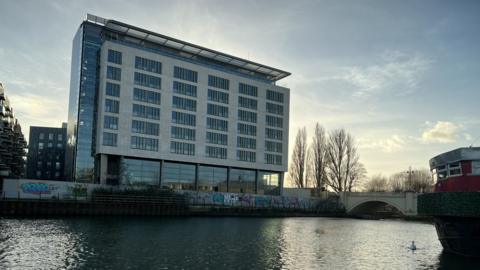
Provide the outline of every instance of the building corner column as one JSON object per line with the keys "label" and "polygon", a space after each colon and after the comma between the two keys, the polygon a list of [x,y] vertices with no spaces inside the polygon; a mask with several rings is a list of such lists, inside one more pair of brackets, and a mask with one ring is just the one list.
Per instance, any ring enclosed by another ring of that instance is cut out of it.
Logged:
{"label": "building corner column", "polygon": [[280,172],[282,173],[279,173],[279,195],[282,196],[283,196],[284,186],[284,177],[285,173],[284,172]]}
{"label": "building corner column", "polygon": [[255,171],[255,191],[254,189],[255,194],[258,194],[259,177],[259,171],[257,168]]}
{"label": "building corner column", "polygon": [[160,162],[160,171],[159,182],[159,186],[161,189],[164,179],[164,162],[163,158]]}
{"label": "building corner column", "polygon": [[108,168],[108,156],[105,154],[100,154],[100,184],[105,185],[107,184]]}
{"label": "building corner column", "polygon": [[199,171],[199,165],[197,162],[195,165],[195,180],[194,187],[196,191],[198,191],[198,187]]}
{"label": "building corner column", "polygon": [[231,171],[231,167],[229,167],[231,166],[227,167],[227,192],[230,192],[230,183]]}

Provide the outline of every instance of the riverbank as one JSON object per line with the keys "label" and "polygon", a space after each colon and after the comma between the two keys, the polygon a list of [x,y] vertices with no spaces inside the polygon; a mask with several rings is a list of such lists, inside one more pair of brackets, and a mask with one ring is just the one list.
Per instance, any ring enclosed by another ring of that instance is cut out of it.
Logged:
{"label": "riverbank", "polygon": [[128,199],[124,197],[120,200],[115,198],[107,197],[96,197],[95,199],[89,200],[27,200],[23,199],[19,200],[12,199],[6,200],[0,200],[0,216],[241,216],[266,217],[345,217],[345,213],[338,209],[324,210],[289,208],[247,207],[238,207],[211,205],[190,205],[183,200],[137,199]]}
{"label": "riverbank", "polygon": [[159,201],[151,200],[145,201],[135,200],[135,201],[123,199],[123,202],[104,198],[98,198],[94,201],[76,200],[0,200],[0,217],[38,217],[71,216],[75,217],[88,216],[137,216],[206,217],[328,217],[345,218],[367,220],[398,220],[423,222],[433,224],[433,219],[428,216],[389,216],[367,215],[349,215],[337,208],[319,210],[309,209],[283,208],[247,207],[235,207],[220,205],[189,205],[180,200]]}

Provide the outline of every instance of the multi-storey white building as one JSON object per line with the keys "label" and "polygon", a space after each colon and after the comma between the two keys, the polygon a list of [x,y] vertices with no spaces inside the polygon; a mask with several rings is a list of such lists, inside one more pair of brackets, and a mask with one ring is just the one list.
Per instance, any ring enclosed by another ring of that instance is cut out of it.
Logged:
{"label": "multi-storey white building", "polygon": [[[72,65],[72,79],[69,138],[72,161],[71,175],[78,180],[117,184],[142,184],[166,186],[173,188],[212,191],[247,192],[265,194],[279,194],[283,185],[283,174],[287,170],[288,158],[289,89],[275,85],[276,81],[291,74],[283,71],[115,21],[92,16],[88,16],[75,37]],[[83,152],[79,147],[90,148],[93,164],[89,165],[78,153]],[[93,105],[91,121],[88,114],[82,116],[82,101],[86,97],[90,98],[83,103]],[[89,72],[88,57],[94,54],[96,49],[96,63],[95,72]],[[82,133],[92,137],[82,143]],[[82,132],[82,128],[90,123],[89,132]],[[94,85],[89,96],[89,79]]]}

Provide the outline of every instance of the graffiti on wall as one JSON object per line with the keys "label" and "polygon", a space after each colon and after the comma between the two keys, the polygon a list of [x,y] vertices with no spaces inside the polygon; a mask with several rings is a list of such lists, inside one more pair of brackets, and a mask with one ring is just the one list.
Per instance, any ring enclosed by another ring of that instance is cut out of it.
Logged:
{"label": "graffiti on wall", "polygon": [[59,188],[56,185],[52,184],[48,184],[37,182],[26,182],[28,183],[24,183],[20,186],[23,192],[23,193],[39,195],[42,194],[50,194]]}
{"label": "graffiti on wall", "polygon": [[326,204],[325,200],[306,198],[293,197],[250,194],[224,193],[220,192],[214,192],[210,193],[206,192],[188,191],[177,191],[185,195],[190,204],[197,205],[218,205],[242,207],[274,208],[283,208],[306,209],[317,209],[324,206]]}

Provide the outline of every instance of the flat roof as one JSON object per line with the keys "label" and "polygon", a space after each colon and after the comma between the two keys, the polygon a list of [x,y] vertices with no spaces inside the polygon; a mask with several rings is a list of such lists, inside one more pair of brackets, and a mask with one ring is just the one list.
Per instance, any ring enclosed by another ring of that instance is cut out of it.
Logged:
{"label": "flat roof", "polygon": [[429,161],[431,169],[451,163],[461,161],[476,160],[480,160],[480,147],[461,147],[463,148],[458,148],[441,154],[434,157]]}
{"label": "flat roof", "polygon": [[93,15],[87,14],[86,21],[101,25],[111,30],[143,40],[151,42],[191,55],[191,58],[198,56],[231,66],[236,67],[238,71],[252,75],[260,74],[266,79],[274,82],[291,75],[291,73],[275,68],[244,59],[224,53],[187,42],[160,34],[127,24],[113,20],[107,19]]}

